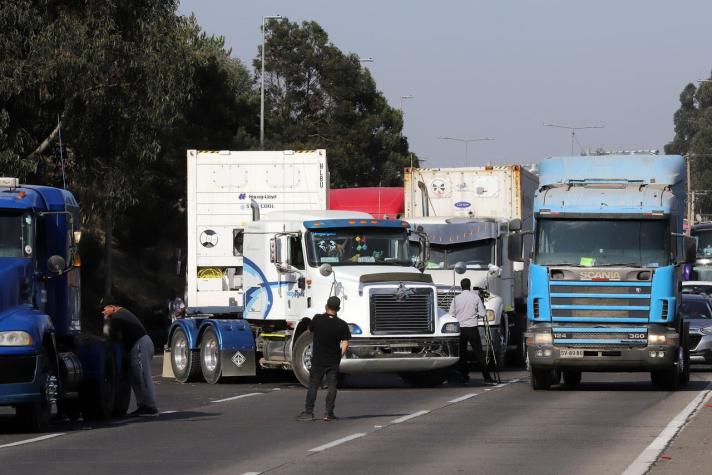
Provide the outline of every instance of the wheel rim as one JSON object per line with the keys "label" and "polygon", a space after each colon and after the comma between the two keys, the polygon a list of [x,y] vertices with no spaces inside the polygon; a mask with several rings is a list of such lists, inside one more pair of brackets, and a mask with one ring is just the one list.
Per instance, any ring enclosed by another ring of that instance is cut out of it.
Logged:
{"label": "wheel rim", "polygon": [[311,368],[312,362],[312,343],[309,343],[304,349],[302,355],[302,365],[303,369],[309,372]]}
{"label": "wheel rim", "polygon": [[187,367],[188,363],[188,353],[187,342],[183,335],[178,335],[175,340],[174,347],[172,353],[173,360],[177,369],[181,372],[185,371]]}
{"label": "wheel rim", "polygon": [[217,341],[213,338],[209,338],[205,345],[204,356],[203,358],[205,366],[210,372],[214,372],[216,370],[218,363],[218,346]]}

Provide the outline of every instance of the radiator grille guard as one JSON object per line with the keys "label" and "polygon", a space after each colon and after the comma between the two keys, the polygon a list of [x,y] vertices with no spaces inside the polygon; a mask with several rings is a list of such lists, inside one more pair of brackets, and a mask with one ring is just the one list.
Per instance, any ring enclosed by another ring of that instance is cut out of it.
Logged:
{"label": "radiator grille guard", "polygon": [[432,289],[426,288],[409,288],[402,286],[397,289],[389,288],[378,288],[370,290],[370,313],[371,335],[418,334],[434,334],[434,294]]}

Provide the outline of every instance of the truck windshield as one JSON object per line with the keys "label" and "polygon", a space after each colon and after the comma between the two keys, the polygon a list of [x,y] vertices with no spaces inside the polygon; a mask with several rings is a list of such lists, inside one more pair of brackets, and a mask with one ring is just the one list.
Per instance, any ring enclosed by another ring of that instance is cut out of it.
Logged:
{"label": "truck windshield", "polygon": [[697,257],[712,257],[712,230],[706,230],[699,232],[693,232],[692,234],[697,240]]}
{"label": "truck windshield", "polygon": [[32,216],[28,213],[13,213],[5,211],[0,214],[0,257],[30,257],[33,251],[32,232],[32,225],[33,221]]}
{"label": "truck windshield", "polygon": [[448,245],[431,244],[430,251],[430,257],[427,263],[426,269],[452,269],[457,262],[461,261],[465,263],[468,269],[486,269],[490,263],[494,262],[494,239]]}
{"label": "truck windshield", "polygon": [[393,229],[361,228],[346,228],[342,229],[330,229],[322,231],[307,233],[307,252],[310,266],[318,266],[324,263],[335,265],[411,265],[408,240],[405,231]]}
{"label": "truck windshield", "polygon": [[577,219],[540,219],[537,223],[537,234],[535,263],[543,265],[599,266],[614,266],[660,267],[670,264],[670,235],[667,220],[623,220],[597,219],[593,220]]}

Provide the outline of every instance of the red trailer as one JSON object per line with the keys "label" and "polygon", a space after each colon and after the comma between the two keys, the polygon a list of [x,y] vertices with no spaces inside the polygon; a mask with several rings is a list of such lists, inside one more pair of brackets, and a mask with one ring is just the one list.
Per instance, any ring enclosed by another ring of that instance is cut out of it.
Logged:
{"label": "red trailer", "polygon": [[331,189],[329,192],[329,209],[334,210],[359,211],[369,213],[378,219],[383,219],[386,217],[392,219],[401,218],[404,212],[404,193],[402,187],[365,187],[360,188]]}

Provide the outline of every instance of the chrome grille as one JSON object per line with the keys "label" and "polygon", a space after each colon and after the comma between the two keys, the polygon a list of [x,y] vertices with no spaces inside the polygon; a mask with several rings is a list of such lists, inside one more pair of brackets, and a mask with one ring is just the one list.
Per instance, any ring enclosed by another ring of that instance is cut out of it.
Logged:
{"label": "chrome grille", "polygon": [[432,289],[408,289],[411,291],[407,297],[399,300],[396,295],[396,289],[371,289],[370,294],[370,311],[371,333],[375,335],[400,334],[434,334],[434,320],[433,316],[434,304],[434,295]]}
{"label": "chrome grille", "polygon": [[446,292],[439,292],[437,295],[437,301],[438,307],[443,309],[449,311],[452,302],[455,296],[462,292],[458,292],[448,291]]}

